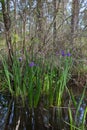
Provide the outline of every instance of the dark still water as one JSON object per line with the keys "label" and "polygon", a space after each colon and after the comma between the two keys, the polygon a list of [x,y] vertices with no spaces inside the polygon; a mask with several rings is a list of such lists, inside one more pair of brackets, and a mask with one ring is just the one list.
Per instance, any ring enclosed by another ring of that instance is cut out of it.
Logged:
{"label": "dark still water", "polygon": [[[17,102],[5,95],[0,94],[0,130],[70,130],[69,125],[66,124],[65,121],[68,122],[69,122],[68,109],[67,107],[62,107],[60,108],[54,107],[46,108],[48,107],[43,107],[43,103],[41,101],[37,109],[29,109],[27,105],[24,107],[20,104],[22,103]],[[80,108],[79,112],[78,123],[80,123],[84,114],[85,103],[83,103]],[[73,107],[72,112],[74,114],[75,114],[75,110]]]}

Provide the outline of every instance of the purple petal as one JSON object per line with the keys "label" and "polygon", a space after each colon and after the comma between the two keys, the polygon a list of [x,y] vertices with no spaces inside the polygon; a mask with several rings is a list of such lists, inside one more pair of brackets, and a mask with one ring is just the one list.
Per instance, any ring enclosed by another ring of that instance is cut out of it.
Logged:
{"label": "purple petal", "polygon": [[32,62],[28,65],[31,67],[35,66],[37,65],[33,62]]}
{"label": "purple petal", "polygon": [[21,62],[22,61],[22,57],[19,57],[19,61]]}
{"label": "purple petal", "polygon": [[64,50],[62,50],[61,53],[62,56],[65,56]]}
{"label": "purple petal", "polygon": [[69,53],[69,52],[65,55],[69,57],[72,55]]}

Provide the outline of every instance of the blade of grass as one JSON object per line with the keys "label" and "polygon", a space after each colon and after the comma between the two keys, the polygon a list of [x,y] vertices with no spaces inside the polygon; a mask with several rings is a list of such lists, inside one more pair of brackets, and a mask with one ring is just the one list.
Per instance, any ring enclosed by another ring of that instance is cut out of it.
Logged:
{"label": "blade of grass", "polygon": [[75,127],[77,126],[72,125],[69,123],[65,121],[64,121],[66,124],[70,126],[76,130],[82,130],[82,129]]}
{"label": "blade of grass", "polygon": [[78,114],[79,110],[82,103],[83,99],[85,95],[86,90],[86,86],[85,84],[84,88],[81,98],[77,107],[75,119],[76,121]]}

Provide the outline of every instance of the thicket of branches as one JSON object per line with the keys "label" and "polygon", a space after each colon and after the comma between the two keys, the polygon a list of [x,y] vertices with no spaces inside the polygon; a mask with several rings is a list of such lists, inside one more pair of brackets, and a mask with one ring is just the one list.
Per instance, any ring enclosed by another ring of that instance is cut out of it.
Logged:
{"label": "thicket of branches", "polygon": [[48,53],[53,52],[57,52],[61,50],[67,49],[76,51],[74,53],[74,54],[78,52],[78,56],[82,56],[82,55],[86,54],[86,50],[87,38],[86,39],[87,33],[87,18],[86,20],[87,14],[87,0],[0,0],[0,34],[1,34],[0,38],[4,38],[5,37],[8,50],[9,54],[9,58],[11,61],[11,56],[15,50],[19,47],[23,48],[22,49],[23,54],[26,47],[29,51],[33,50],[34,54],[39,53],[44,55],[48,55]]}

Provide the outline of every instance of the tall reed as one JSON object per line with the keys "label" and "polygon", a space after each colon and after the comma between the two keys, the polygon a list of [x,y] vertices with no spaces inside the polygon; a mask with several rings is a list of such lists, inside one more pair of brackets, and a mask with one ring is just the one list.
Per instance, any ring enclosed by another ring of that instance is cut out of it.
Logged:
{"label": "tall reed", "polygon": [[69,76],[72,63],[72,59],[70,55],[69,54],[65,56],[60,56],[60,64],[58,68],[51,65],[47,62],[46,63],[45,61],[43,65],[43,61],[37,59],[33,57],[33,60],[29,57],[26,51],[25,52],[24,60],[22,57],[18,58],[19,57],[15,54],[14,53],[13,60],[12,70],[10,70],[10,69],[7,62],[3,58],[3,64],[5,75],[5,77],[7,84],[9,90],[12,95],[13,96],[17,97],[21,97],[24,105],[27,96],[29,101],[29,106],[32,107],[36,107],[38,104],[40,98],[43,93],[47,94],[48,102],[49,100],[49,105],[56,105],[60,106],[62,103],[62,98],[64,91],[65,90],[67,85],[67,81],[69,80]]}
{"label": "tall reed", "polygon": [[29,106],[31,107],[33,107],[31,106],[36,107],[38,103],[41,91],[42,84],[41,79],[41,75],[42,75],[40,67],[37,65],[32,61],[30,61],[29,55],[25,54],[25,59],[23,60],[21,56],[20,60],[17,55],[14,55],[13,58],[13,64],[11,70],[8,65],[8,64],[4,58],[3,61],[3,65],[5,77],[6,82],[6,86],[10,92],[12,96],[16,96],[14,97],[19,98],[19,96],[22,100],[22,101],[24,105],[27,98],[28,96],[29,102]]}
{"label": "tall reed", "polygon": [[64,57],[60,57],[60,61],[59,74],[57,82],[55,91],[56,97],[56,103],[59,107],[60,105],[61,107],[62,101],[63,94],[66,89],[67,85],[68,80],[69,82],[71,70],[72,64],[72,57],[70,56],[62,56]]}
{"label": "tall reed", "polygon": [[2,58],[2,55],[1,57],[4,71],[5,79],[6,85],[5,83],[4,89],[9,89],[10,92],[13,96],[14,93],[11,82],[12,77],[12,73],[9,71],[9,67],[7,63],[5,58]]}

